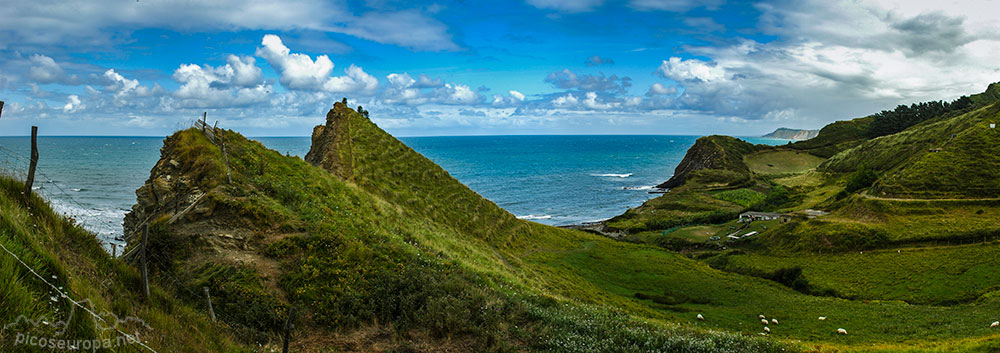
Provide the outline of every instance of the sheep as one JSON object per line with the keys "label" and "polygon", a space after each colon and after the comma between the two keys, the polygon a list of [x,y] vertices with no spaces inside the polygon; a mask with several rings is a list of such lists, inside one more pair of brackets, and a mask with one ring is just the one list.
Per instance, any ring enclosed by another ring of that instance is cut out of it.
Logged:
{"label": "sheep", "polygon": [[762,319],[760,320],[762,324],[767,325],[769,323],[766,319]]}
{"label": "sheep", "polygon": [[697,317],[698,320],[705,320],[705,319],[702,314],[698,314]]}
{"label": "sheep", "polygon": [[769,333],[772,331],[768,328],[770,327],[765,326],[764,329],[765,332]]}
{"label": "sheep", "polygon": [[762,336],[767,336],[767,333],[763,332],[758,333]]}
{"label": "sheep", "polygon": [[846,329],[842,328],[838,328],[837,331],[838,334],[847,335],[847,333]]}
{"label": "sheep", "polygon": [[821,321],[826,320],[826,317],[825,316],[821,316],[817,319]]}
{"label": "sheep", "polygon": [[771,321],[773,324],[778,325],[779,323],[779,321],[777,319],[773,318],[772,317]]}
{"label": "sheep", "polygon": [[762,314],[758,316],[760,320],[761,319],[765,319],[765,315]]}
{"label": "sheep", "polygon": [[994,328],[1000,326],[1000,321],[996,321],[992,323],[991,322],[990,328]]}

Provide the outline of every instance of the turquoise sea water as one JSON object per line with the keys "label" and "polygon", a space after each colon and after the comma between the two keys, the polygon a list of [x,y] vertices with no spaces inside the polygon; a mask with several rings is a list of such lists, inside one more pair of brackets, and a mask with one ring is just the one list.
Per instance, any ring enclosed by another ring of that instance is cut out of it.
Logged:
{"label": "turquoise sea water", "polygon": [[[400,138],[403,142],[440,165],[461,182],[521,218],[552,225],[564,225],[610,218],[655,196],[647,192],[654,186],[668,179],[698,136],[486,136],[464,137],[418,137]],[[124,215],[135,202],[135,191],[148,177],[150,168],[158,160],[162,137],[39,137],[39,158],[35,189],[49,199],[58,211],[73,217],[89,229],[98,233],[105,242],[116,242],[122,232],[121,223]],[[29,138],[24,137],[0,137],[0,171],[23,179],[30,150]],[[257,137],[263,144],[282,153],[304,156],[310,145],[309,137]],[[786,139],[743,138],[749,142],[773,145],[787,143]]]}

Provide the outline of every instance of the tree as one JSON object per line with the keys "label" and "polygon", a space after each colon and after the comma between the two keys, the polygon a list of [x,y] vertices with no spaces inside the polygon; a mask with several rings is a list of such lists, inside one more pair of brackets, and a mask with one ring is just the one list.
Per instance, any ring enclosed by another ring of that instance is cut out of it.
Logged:
{"label": "tree", "polygon": [[972,99],[967,96],[963,96],[950,103],[940,101],[936,101],[917,103],[912,104],[908,106],[904,105],[899,105],[895,109],[882,111],[873,115],[873,120],[869,126],[868,134],[871,138],[893,134],[904,130],[912,126],[931,119],[956,112],[967,110],[975,105]]}
{"label": "tree", "polygon": [[857,170],[851,175],[845,187],[845,191],[852,192],[872,186],[877,179],[878,175],[865,164],[861,164]]}

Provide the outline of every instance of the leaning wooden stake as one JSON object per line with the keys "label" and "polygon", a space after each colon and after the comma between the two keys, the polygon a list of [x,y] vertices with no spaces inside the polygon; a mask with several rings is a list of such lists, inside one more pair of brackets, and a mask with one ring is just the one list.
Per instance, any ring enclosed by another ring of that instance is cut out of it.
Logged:
{"label": "leaning wooden stake", "polygon": [[221,145],[221,148],[224,159],[225,167],[226,165],[226,170],[227,180],[229,184],[232,184],[230,167],[229,166],[228,157],[225,144],[224,137],[224,133],[219,134],[216,128],[216,135],[217,135]]}
{"label": "leaning wooden stake", "polygon": [[206,298],[209,316],[213,322],[216,321],[216,314],[215,316],[213,305],[211,300],[209,288],[206,286],[207,287],[203,287],[203,290]]}
{"label": "leaning wooden stake", "polygon": [[285,327],[283,347],[282,353],[288,353],[288,348],[290,340],[290,333],[294,326],[293,319],[296,311],[294,307],[291,307],[286,320]]}
{"label": "leaning wooden stake", "polygon": [[143,293],[147,299],[149,296],[149,285],[148,280],[147,257],[148,227],[149,229],[148,222],[143,229],[142,235],[140,260],[141,264],[141,275]]}
{"label": "leaning wooden stake", "polygon": [[3,101],[0,101],[0,116],[2,116],[2,114],[4,103]]}
{"label": "leaning wooden stake", "polygon": [[37,126],[32,126],[31,131],[31,155],[29,168],[27,177],[26,182],[26,188],[25,195],[30,196],[32,192],[32,188],[33,184],[35,171],[38,159],[37,142]]}
{"label": "leaning wooden stake", "polygon": [[117,258],[117,244],[113,243],[111,244],[113,248],[112,255],[112,259]]}

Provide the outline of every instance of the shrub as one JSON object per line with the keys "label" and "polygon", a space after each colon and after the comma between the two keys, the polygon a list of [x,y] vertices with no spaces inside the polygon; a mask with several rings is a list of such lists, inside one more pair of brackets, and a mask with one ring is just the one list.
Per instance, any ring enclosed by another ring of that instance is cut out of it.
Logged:
{"label": "shrub", "polygon": [[849,192],[854,192],[858,190],[870,187],[878,178],[875,172],[863,163],[855,172],[851,174],[845,187],[845,191]]}

